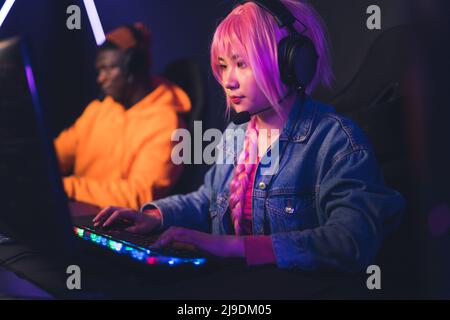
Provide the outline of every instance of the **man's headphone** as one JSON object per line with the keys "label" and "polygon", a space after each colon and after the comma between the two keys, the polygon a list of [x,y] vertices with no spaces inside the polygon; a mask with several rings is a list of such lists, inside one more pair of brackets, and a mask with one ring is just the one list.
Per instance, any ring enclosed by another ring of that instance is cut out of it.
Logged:
{"label": "man's headphone", "polygon": [[145,41],[143,36],[141,32],[136,28],[132,25],[126,25],[132,34],[136,42],[136,46],[130,48],[125,51],[121,66],[123,73],[128,76],[133,75],[140,74],[138,73],[148,72],[149,64],[148,52],[148,48],[143,45]]}
{"label": "man's headphone", "polygon": [[[244,0],[239,3],[253,2],[271,14],[275,19],[280,28],[287,27],[289,31],[289,35],[282,39],[278,45],[278,61],[281,81],[288,86],[297,88],[302,91],[310,84],[315,74],[317,66],[318,56],[313,43],[310,39],[302,34],[308,29],[302,22],[297,20],[289,10],[285,7],[281,1],[277,0],[253,0],[255,1]],[[304,29],[300,34],[294,27],[295,20],[304,26]]]}

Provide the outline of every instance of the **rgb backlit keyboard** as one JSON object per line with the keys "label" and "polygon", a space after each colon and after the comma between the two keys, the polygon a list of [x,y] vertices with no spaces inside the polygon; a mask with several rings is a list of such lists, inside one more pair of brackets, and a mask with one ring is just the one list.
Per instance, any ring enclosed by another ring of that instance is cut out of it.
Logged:
{"label": "rgb backlit keyboard", "polygon": [[86,227],[81,228],[77,227],[74,227],[75,234],[81,239],[92,242],[120,254],[126,255],[140,262],[150,265],[165,265],[169,266],[186,265],[199,266],[205,264],[206,260],[205,258],[197,257],[192,257],[192,253],[187,252],[184,250],[173,250],[169,249],[155,250],[151,250],[147,248],[142,236],[136,235],[136,239],[130,239],[130,241],[120,240],[107,234],[101,233],[92,228]]}

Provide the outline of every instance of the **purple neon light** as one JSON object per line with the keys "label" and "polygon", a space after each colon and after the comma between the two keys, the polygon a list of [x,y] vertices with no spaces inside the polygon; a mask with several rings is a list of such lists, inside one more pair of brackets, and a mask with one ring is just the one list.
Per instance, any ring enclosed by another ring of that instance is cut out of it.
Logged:
{"label": "purple neon light", "polygon": [[30,65],[26,65],[25,68],[28,85],[31,92],[33,96],[37,93],[36,88],[36,87],[33,75],[32,70]]}

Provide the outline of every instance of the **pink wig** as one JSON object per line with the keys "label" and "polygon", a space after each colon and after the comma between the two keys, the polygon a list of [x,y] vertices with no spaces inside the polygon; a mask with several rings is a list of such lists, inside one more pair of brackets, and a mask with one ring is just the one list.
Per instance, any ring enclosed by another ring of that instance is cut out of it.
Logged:
{"label": "pink wig", "polygon": [[242,222],[245,198],[245,193],[248,186],[254,181],[250,181],[251,172],[257,164],[258,160],[257,161],[258,139],[259,131],[256,125],[256,117],[252,117],[251,121],[247,127],[243,150],[238,160],[238,163],[234,171],[233,177],[230,184],[230,191],[229,204],[231,212],[231,217],[236,236],[243,234]]}
{"label": "pink wig", "polygon": [[[230,14],[220,23],[215,32],[211,46],[211,65],[214,76],[221,83],[221,71],[218,61],[218,56],[230,55],[233,50],[239,49],[246,55],[246,59],[251,67],[256,81],[260,88],[276,111],[284,120],[287,115],[280,107],[278,101],[287,94],[288,88],[281,82],[278,65],[277,45],[281,39],[288,35],[286,28],[280,29],[272,15],[251,1],[235,7]],[[311,83],[306,89],[306,93],[310,94],[319,83],[329,88],[333,77],[328,43],[324,25],[319,15],[310,5],[294,0],[280,0],[284,5],[300,21],[308,28],[304,35],[310,38],[314,44],[319,57],[316,73]],[[294,25],[297,31],[302,32],[304,28],[297,20]],[[229,111],[230,102],[227,101]]]}

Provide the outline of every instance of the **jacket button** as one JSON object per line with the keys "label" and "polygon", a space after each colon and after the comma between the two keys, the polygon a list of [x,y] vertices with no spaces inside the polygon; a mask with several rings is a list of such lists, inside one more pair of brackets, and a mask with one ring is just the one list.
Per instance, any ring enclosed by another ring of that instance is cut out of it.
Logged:
{"label": "jacket button", "polygon": [[266,184],[264,182],[260,182],[259,185],[259,189],[261,190],[265,190],[266,188]]}
{"label": "jacket button", "polygon": [[294,213],[294,208],[287,206],[286,206],[284,210],[286,212],[284,213],[290,214]]}

